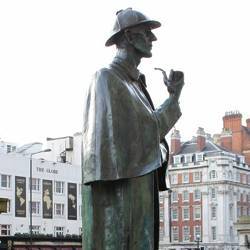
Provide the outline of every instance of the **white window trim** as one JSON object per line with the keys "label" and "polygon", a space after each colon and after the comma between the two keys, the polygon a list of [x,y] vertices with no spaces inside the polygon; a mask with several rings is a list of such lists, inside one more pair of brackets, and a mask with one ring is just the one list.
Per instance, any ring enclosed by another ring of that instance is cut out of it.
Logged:
{"label": "white window trim", "polygon": [[[4,189],[7,190],[11,189],[11,175],[1,174],[0,175],[0,189]],[[2,186],[2,176],[7,176],[7,180],[6,183],[7,181],[7,186],[5,187]]]}
{"label": "white window trim", "polygon": [[[54,226],[54,236],[63,235],[65,235],[65,227],[61,226]],[[59,229],[60,227],[60,231]],[[60,234],[57,234],[58,233]]]}
{"label": "white window trim", "polygon": [[[216,220],[217,218],[217,206],[213,206],[215,205],[211,206],[211,218],[212,220]],[[215,208],[215,216],[213,216],[213,208]]]}
{"label": "white window trim", "polygon": [[[41,206],[40,201],[32,201],[32,216],[40,216],[41,212]],[[34,208],[33,210],[33,206],[35,203],[35,212],[33,212]]]}
{"label": "white window trim", "polygon": [[[194,220],[201,220],[201,206],[194,206],[193,212],[193,216]],[[198,209],[200,210],[199,217],[200,218],[196,218],[195,214],[196,216],[195,210]]]}
{"label": "white window trim", "polygon": [[[173,191],[172,195],[171,196],[171,202],[173,203],[178,202],[178,196],[178,192],[177,191]],[[177,199],[175,200],[172,198],[174,197],[173,193],[176,193],[176,197]]]}
{"label": "white window trim", "polygon": [[185,157],[185,163],[189,163],[194,162],[192,160],[193,154],[186,154]]}
{"label": "white window trim", "polygon": [[[186,190],[184,190],[182,194],[182,198],[183,202],[189,202],[189,197],[190,193]],[[185,196],[184,193],[187,193],[187,199],[184,199]]]}
{"label": "white window trim", "polygon": [[[185,222],[186,221],[190,220],[190,208],[188,207],[183,207],[182,210],[182,218]],[[188,218],[184,218],[184,210],[187,209],[188,209]]]}
{"label": "white window trim", "polygon": [[174,161],[174,164],[180,164],[181,162],[181,156],[179,155],[173,157]]}
{"label": "white window trim", "polygon": [[[203,156],[204,158],[204,153],[196,153],[196,161],[203,161],[204,160]],[[200,158],[202,159],[199,159]]]}
{"label": "white window trim", "polygon": [[[183,238],[183,242],[189,242],[190,240],[190,227],[188,226],[183,226]],[[188,229],[188,239],[184,239],[186,238],[184,236],[185,236],[184,231],[184,229]]]}
{"label": "white window trim", "polygon": [[[193,173],[193,181],[196,182],[201,182],[201,172],[199,171],[197,171]],[[197,180],[195,177],[198,172],[199,177]]]}
{"label": "white window trim", "polygon": [[[65,217],[65,204],[63,203],[54,203],[54,216],[58,218],[58,217],[63,218],[61,217]],[[60,213],[58,214],[57,212],[59,211]],[[59,208],[56,207],[59,206]]]}
{"label": "white window trim", "polygon": [[[195,189],[193,194],[194,200],[195,201],[200,201],[201,199],[201,190],[199,189]],[[196,198],[196,191],[199,191],[199,198]]]}
{"label": "white window trim", "polygon": [[[171,228],[171,230],[172,238],[173,242],[179,242],[179,228],[175,226]],[[174,232],[175,228],[176,230],[177,239],[174,238]]]}
{"label": "white window trim", "polygon": [[[64,195],[65,193],[65,182],[63,181],[54,181],[54,193],[57,195]],[[60,188],[60,192],[58,192],[57,187],[57,183],[60,183],[60,187],[58,188]]]}
{"label": "white window trim", "polygon": [[[183,175],[182,182],[185,183],[189,183],[189,172],[184,172]],[[187,176],[187,179],[184,178]]]}
{"label": "white window trim", "polygon": [[[178,208],[172,208],[171,211],[172,209],[171,217],[172,221],[178,221],[178,216],[179,218],[178,213]],[[173,218],[173,211],[176,211],[177,213],[177,217],[175,218]]]}

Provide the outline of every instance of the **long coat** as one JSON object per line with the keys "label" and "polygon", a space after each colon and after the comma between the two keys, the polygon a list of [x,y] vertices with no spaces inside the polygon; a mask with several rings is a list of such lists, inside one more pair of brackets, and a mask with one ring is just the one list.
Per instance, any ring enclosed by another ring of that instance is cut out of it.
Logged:
{"label": "long coat", "polygon": [[158,199],[156,171],[161,165],[160,142],[177,121],[181,114],[178,102],[172,96],[163,103],[158,109],[154,110],[151,105],[143,90],[145,84],[144,77],[140,72],[126,64],[116,57],[109,68],[103,68],[96,73],[91,84],[84,103],[83,152],[83,180],[84,184],[83,191],[83,244],[84,250],[152,250],[157,247],[155,227],[158,223],[155,218],[155,203]]}

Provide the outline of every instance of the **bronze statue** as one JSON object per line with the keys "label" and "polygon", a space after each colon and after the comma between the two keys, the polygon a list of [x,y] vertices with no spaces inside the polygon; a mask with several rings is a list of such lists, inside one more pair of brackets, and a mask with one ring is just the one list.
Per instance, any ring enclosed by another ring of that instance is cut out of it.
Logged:
{"label": "bronze statue", "polygon": [[166,165],[161,155],[160,144],[166,144],[164,137],[174,125],[181,115],[178,100],[184,81],[183,73],[179,71],[171,71],[169,78],[164,72],[164,81],[168,87],[169,97],[160,107],[155,109],[146,87],[145,76],[138,71],[137,67],[142,59],[151,57],[152,42],[157,40],[151,30],[161,26],[160,22],[149,19],[143,14],[130,8],[117,12],[115,25],[111,37],[106,41],[106,46],[117,45],[117,54],[110,66],[97,71],[90,86],[85,99],[84,110],[83,143],[83,190],[83,250],[157,250],[159,243],[159,213],[158,194],[159,190],[166,190],[165,179]]}

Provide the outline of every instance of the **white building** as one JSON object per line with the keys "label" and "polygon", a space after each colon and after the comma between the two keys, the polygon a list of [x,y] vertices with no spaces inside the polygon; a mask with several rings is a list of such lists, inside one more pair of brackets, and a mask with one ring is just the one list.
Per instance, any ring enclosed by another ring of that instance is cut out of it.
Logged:
{"label": "white building", "polygon": [[[81,231],[81,170],[79,158],[74,154],[80,150],[78,137],[81,136],[78,134],[71,138],[72,143],[70,148],[65,144],[66,155],[70,155],[69,160],[63,161],[57,155],[58,151],[52,151],[57,148],[64,149],[59,147],[63,140],[61,138],[48,140],[48,146],[52,146],[52,140],[54,147],[51,152],[34,155],[32,162],[32,224],[33,232],[39,234],[50,234],[55,235],[62,234],[79,235]],[[9,199],[8,213],[4,213],[0,214],[0,235],[13,235],[17,233],[29,233],[30,219],[30,161],[30,153],[34,153],[34,149],[42,150],[37,143],[35,145],[31,144],[15,150],[19,153],[4,154],[0,154],[0,197]]]}
{"label": "white building", "polygon": [[181,144],[179,132],[175,130],[172,135],[171,142],[172,163],[169,167],[169,172],[172,192],[163,192],[160,198],[161,204],[161,249],[171,250],[196,249],[197,245],[197,237],[202,241],[198,243],[202,249],[235,250],[239,249],[239,241],[234,223],[240,215],[250,215],[250,167],[245,163],[244,156],[233,153],[213,143],[211,139],[206,136],[203,129],[199,128],[196,137],[189,141]]}

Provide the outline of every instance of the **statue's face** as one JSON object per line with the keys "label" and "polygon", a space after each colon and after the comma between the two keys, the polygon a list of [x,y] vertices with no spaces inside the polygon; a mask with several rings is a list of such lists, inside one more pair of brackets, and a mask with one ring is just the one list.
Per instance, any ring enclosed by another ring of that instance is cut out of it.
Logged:
{"label": "statue's face", "polygon": [[141,25],[131,29],[131,42],[138,53],[140,53],[142,57],[144,57],[148,58],[152,56],[151,49],[152,51],[152,42],[157,40],[156,36],[153,33],[150,28],[146,25]]}

